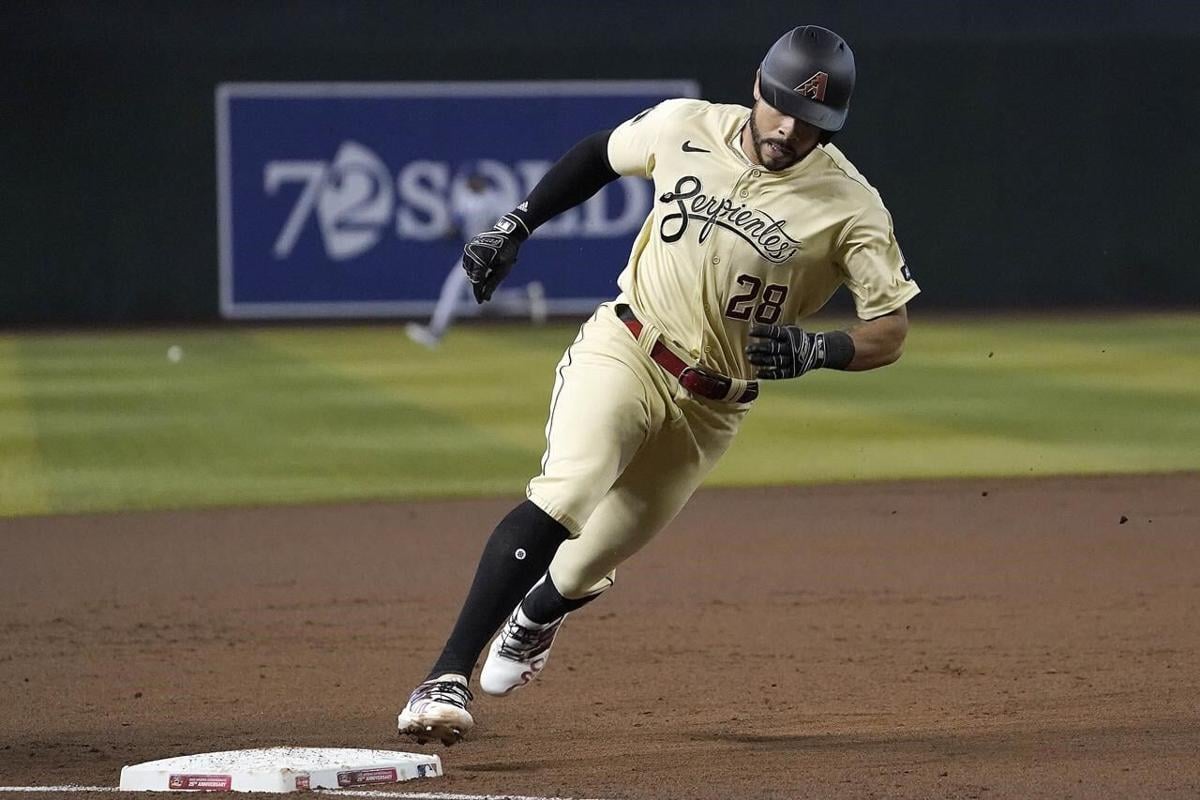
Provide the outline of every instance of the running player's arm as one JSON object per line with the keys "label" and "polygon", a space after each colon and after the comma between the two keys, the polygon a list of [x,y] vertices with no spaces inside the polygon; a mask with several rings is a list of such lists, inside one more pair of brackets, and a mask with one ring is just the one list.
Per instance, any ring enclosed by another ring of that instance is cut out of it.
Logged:
{"label": "running player's arm", "polygon": [[551,167],[519,206],[501,217],[492,229],[474,236],[464,247],[463,267],[469,277],[477,303],[486,302],[515,265],[519,249],[538,227],[559,214],[584,202],[621,175],[637,175],[649,178],[654,169],[654,154],[662,127],[680,104],[693,101],[666,101],[630,119],[614,130],[599,131],[581,140]]}
{"label": "running player's arm", "polygon": [[905,306],[868,321],[863,322],[849,328],[846,332],[853,345],[853,357],[843,369],[849,371],[864,371],[892,364],[900,358],[908,330],[908,318]]}
{"label": "running player's arm", "polygon": [[585,201],[619,176],[608,163],[607,146],[611,131],[600,131],[580,141],[552,166],[520,205],[500,218],[491,230],[475,235],[464,247],[463,267],[471,281],[473,293],[478,303],[486,302],[515,265],[520,247],[540,225],[557,215]]}
{"label": "running player's arm", "polygon": [[849,328],[847,333],[853,344],[853,357],[842,369],[854,371],[870,370],[893,363],[900,357],[908,330],[906,303],[920,291],[912,277],[895,237],[890,215],[882,205],[872,204],[850,222],[840,238],[836,256],[845,274],[845,282],[854,297],[857,311],[862,322]]}
{"label": "running player's arm", "polygon": [[668,100],[638,114],[614,129],[596,132],[577,143],[545,174],[522,204],[511,213],[521,221],[526,235],[559,214],[582,203],[622,175],[650,178],[654,168],[654,153],[663,127],[675,109],[691,101],[683,100]]}
{"label": "running player's arm", "polygon": [[519,219],[528,235],[541,225],[561,213],[582,203],[594,195],[606,185],[620,177],[610,164],[607,151],[612,130],[603,130],[590,135],[577,143],[553,165],[535,186],[526,199],[511,214]]}
{"label": "running player's arm", "polygon": [[757,377],[769,380],[797,378],[816,368],[863,371],[886,366],[899,359],[908,330],[906,302],[919,292],[892,232],[890,216],[881,204],[872,203],[846,225],[833,253],[854,299],[861,322],[847,330],[835,330],[813,333],[795,325],[752,325],[746,353]]}

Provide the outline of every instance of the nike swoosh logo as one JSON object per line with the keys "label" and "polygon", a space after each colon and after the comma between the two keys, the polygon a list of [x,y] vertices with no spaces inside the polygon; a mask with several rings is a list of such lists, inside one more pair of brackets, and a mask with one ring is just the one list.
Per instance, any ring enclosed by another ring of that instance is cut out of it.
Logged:
{"label": "nike swoosh logo", "polygon": [[689,139],[682,144],[682,151],[685,152],[711,153],[711,151],[709,150],[693,146]]}

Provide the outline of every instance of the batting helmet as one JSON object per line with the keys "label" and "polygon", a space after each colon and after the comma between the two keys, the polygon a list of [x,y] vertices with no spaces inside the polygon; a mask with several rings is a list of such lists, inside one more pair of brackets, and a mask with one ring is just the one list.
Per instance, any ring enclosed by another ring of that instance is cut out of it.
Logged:
{"label": "batting helmet", "polygon": [[759,77],[760,92],[764,101],[778,110],[827,132],[838,132],[845,123],[856,74],[853,53],[848,44],[837,34],[823,27],[809,25],[795,28],[775,42],[761,63]]}

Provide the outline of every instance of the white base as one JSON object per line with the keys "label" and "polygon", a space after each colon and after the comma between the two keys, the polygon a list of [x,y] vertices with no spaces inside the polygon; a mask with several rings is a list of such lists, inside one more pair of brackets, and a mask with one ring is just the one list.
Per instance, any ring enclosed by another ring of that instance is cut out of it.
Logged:
{"label": "white base", "polygon": [[443,775],[440,757],[433,755],[363,749],[277,747],[273,748],[218,752],[164,759],[122,767],[119,787],[121,791],[230,791],[283,793],[322,788],[333,789],[376,785]]}

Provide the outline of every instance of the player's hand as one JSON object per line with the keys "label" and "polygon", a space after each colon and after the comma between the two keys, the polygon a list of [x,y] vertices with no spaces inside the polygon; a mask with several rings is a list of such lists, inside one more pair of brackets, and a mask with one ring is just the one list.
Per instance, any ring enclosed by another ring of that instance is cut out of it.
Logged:
{"label": "player's hand", "polygon": [[751,343],[745,348],[748,359],[756,368],[756,377],[763,379],[783,379],[799,377],[811,370],[823,366],[825,359],[824,335],[820,333],[810,333],[797,326],[782,326],[755,324],[750,329]]}
{"label": "player's hand", "polygon": [[471,281],[475,300],[481,304],[490,299],[495,290],[511,271],[517,260],[518,249],[527,236],[522,228],[523,224],[512,215],[505,215],[496,224],[493,229],[476,235],[469,240],[464,248],[463,267]]}

